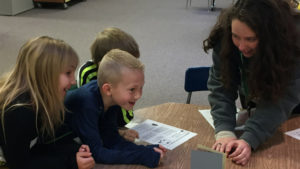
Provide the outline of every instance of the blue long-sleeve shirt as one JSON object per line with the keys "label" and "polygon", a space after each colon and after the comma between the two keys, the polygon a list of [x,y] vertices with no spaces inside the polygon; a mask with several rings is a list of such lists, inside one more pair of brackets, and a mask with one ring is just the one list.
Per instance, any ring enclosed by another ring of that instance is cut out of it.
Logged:
{"label": "blue long-sleeve shirt", "polygon": [[101,94],[96,80],[95,80],[75,90],[69,91],[65,99],[65,105],[68,110],[73,113],[73,117],[71,123],[72,128],[79,136],[84,144],[88,144],[89,145],[94,158],[97,163],[116,164],[141,164],[150,167],[157,167],[161,155],[153,150],[154,145],[148,146],[137,145],[124,139],[119,135],[117,127],[117,115],[115,110],[114,112],[114,106],[109,108],[105,113]]}

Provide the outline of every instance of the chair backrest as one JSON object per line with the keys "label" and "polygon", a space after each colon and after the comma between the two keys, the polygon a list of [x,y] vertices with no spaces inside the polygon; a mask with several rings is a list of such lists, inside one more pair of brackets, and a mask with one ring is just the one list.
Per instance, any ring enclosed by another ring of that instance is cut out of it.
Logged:
{"label": "chair backrest", "polygon": [[184,88],[189,94],[187,99],[187,103],[190,103],[191,96],[192,92],[199,91],[206,91],[208,90],[207,85],[207,83],[209,75],[209,71],[210,67],[191,67],[186,70],[185,77],[185,81]]}

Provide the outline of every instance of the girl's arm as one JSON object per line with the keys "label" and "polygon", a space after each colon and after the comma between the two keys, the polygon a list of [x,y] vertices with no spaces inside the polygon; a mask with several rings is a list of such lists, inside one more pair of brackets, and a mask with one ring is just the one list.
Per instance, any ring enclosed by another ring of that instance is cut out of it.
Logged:
{"label": "girl's arm", "polygon": [[[24,106],[20,106],[10,109],[5,113],[4,122],[4,128],[5,132],[3,136],[5,136],[3,140],[3,144],[2,146],[6,160],[10,169],[19,168],[24,168],[24,166],[28,166],[32,161],[32,158],[30,152],[30,147],[31,141],[33,141],[37,136],[35,124],[35,114],[32,109]],[[1,134],[3,134],[2,130],[1,128]]]}

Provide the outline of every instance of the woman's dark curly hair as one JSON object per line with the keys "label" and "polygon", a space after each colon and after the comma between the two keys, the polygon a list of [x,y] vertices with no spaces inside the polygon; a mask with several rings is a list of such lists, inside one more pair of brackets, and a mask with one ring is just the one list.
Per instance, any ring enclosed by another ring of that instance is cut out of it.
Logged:
{"label": "woman's dark curly hair", "polygon": [[295,70],[295,60],[300,51],[299,42],[300,41],[296,27],[294,17],[300,17],[290,7],[288,2],[284,0],[238,0],[233,6],[228,8],[221,12],[218,20],[207,39],[203,41],[203,47],[205,52],[214,47],[219,43],[221,43],[221,47],[219,55],[222,63],[221,70],[221,74],[225,87],[229,87],[233,77],[234,70],[232,63],[237,60],[236,55],[233,54],[237,49],[232,42],[231,23],[233,19],[237,19],[249,26],[256,34],[259,40],[258,46],[255,55],[251,57],[251,63],[249,66],[249,77],[247,82],[250,90],[250,97],[260,99],[270,99],[274,101],[278,100],[282,95],[292,77]]}

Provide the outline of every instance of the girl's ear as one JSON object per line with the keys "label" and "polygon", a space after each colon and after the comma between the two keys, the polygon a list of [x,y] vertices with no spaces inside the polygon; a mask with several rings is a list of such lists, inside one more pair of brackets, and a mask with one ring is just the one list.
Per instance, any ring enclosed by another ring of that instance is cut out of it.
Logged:
{"label": "girl's ear", "polygon": [[107,83],[104,83],[102,86],[102,90],[105,95],[110,96],[111,94],[112,87],[111,84]]}

